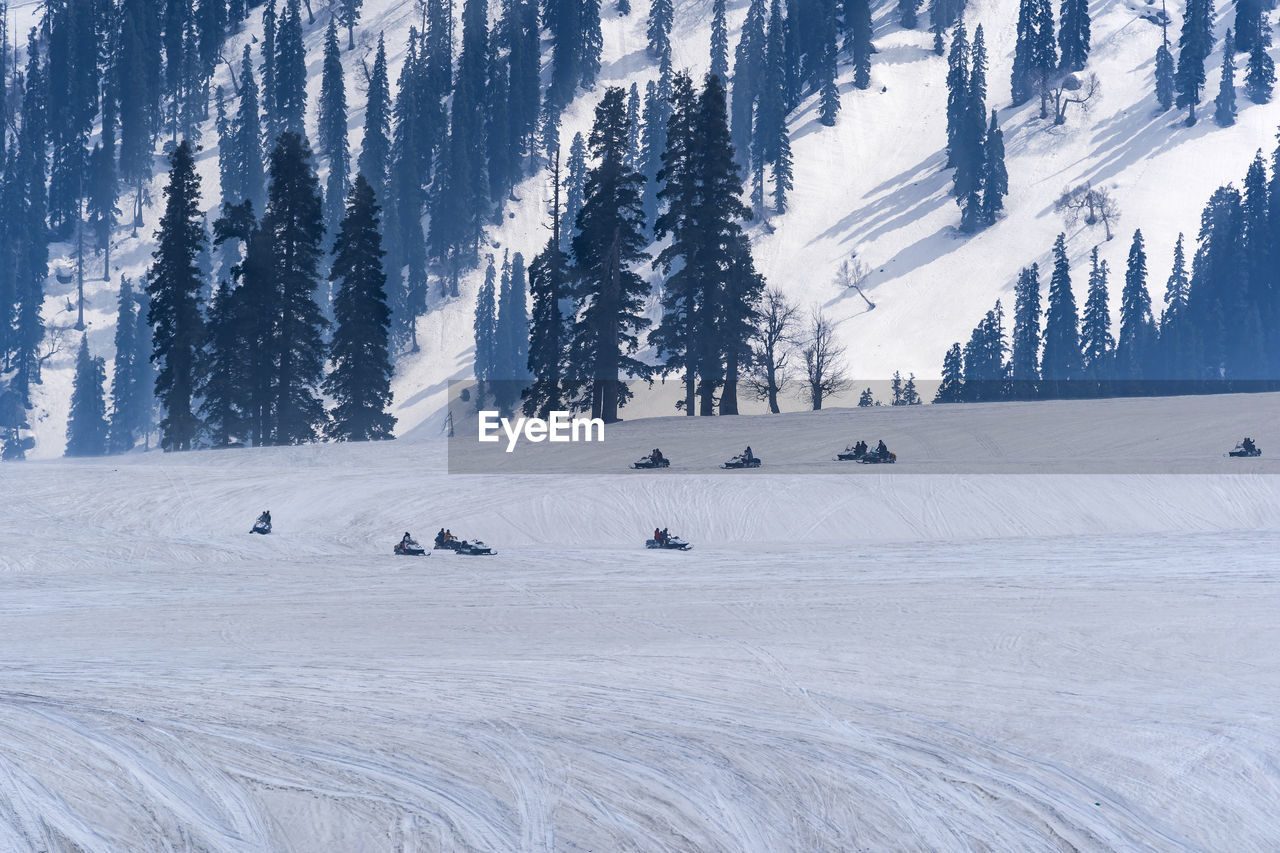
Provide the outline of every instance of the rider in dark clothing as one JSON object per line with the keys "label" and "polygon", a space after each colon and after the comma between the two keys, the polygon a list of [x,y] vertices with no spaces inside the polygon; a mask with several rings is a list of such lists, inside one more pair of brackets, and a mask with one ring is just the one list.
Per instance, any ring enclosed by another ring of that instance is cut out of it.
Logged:
{"label": "rider in dark clothing", "polygon": [[1251,438],[1246,437],[1242,442],[1241,445],[1244,450],[1251,453],[1255,451],[1256,446]]}
{"label": "rider in dark clothing", "polygon": [[654,540],[659,544],[663,544],[663,540],[662,531],[656,527],[653,536]]}
{"label": "rider in dark clothing", "polygon": [[433,543],[438,546],[443,544],[445,540],[445,529],[441,528],[438,532]]}
{"label": "rider in dark clothing", "polygon": [[264,511],[257,519],[258,522],[269,526],[271,523],[271,517],[269,511]]}
{"label": "rider in dark clothing", "polygon": [[747,446],[744,452],[743,457],[745,461],[750,462],[754,460],[754,456],[751,447]]}
{"label": "rider in dark clothing", "polygon": [[878,456],[888,456],[889,452],[888,448],[883,440],[879,440],[876,452]]}

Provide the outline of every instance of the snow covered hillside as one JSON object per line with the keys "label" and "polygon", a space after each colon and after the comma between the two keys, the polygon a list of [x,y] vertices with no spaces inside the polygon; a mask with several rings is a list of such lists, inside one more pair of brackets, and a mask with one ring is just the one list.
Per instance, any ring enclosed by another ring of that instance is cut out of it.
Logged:
{"label": "snow covered hillside", "polygon": [[[659,419],[616,426],[603,446],[583,446],[585,475],[448,476],[441,443],[392,442],[46,461],[0,467],[0,661],[0,848],[62,850],[729,850],[1271,850],[1280,845],[1280,790],[1277,649],[1280,481],[1272,476],[1279,395],[936,407],[727,419]],[[1214,464],[1215,474],[953,474],[973,452],[968,436],[981,436],[985,453],[1051,472],[1086,444],[1119,468],[1136,451],[1153,454],[1178,471]],[[769,466],[761,472],[626,472],[633,450],[659,444],[683,467],[741,441],[743,424]],[[406,528],[426,541],[439,526],[495,545],[496,557],[395,558],[390,548]],[[812,459],[857,435],[883,435],[902,457],[892,474]],[[646,552],[641,542],[657,523],[693,541],[690,553]],[[1251,429],[1267,455],[1258,460],[1222,460],[1220,447]],[[247,535],[262,508],[275,516],[271,537]],[[954,442],[936,442],[941,415]]]}
{"label": "snow covered hillside", "polygon": [[[1088,113],[1072,111],[1065,126],[1053,128],[1038,119],[1036,103],[1010,110],[1008,88],[1017,4],[1012,0],[972,0],[966,21],[983,26],[991,56],[989,104],[1000,108],[1011,188],[1004,219],[976,236],[962,236],[941,153],[945,138],[945,61],[932,53],[929,32],[901,30],[891,2],[874,8],[876,45],[870,89],[855,90],[842,64],[841,111],[837,127],[820,126],[812,97],[790,116],[796,180],[789,212],[753,226],[757,264],[766,277],[803,304],[821,304],[839,321],[856,376],[882,379],[897,370],[936,377],[947,345],[963,338],[997,297],[1009,302],[1017,268],[1045,257],[1062,223],[1051,204],[1064,187],[1087,181],[1110,190],[1122,209],[1116,240],[1104,242],[1100,227],[1071,229],[1069,248],[1076,265],[1077,299],[1083,299],[1083,261],[1096,243],[1113,270],[1121,269],[1132,229],[1143,228],[1153,288],[1162,288],[1177,232],[1195,233],[1200,209],[1216,185],[1241,177],[1256,148],[1270,149],[1280,117],[1280,101],[1259,107],[1242,98],[1238,124],[1219,129],[1206,114],[1194,128],[1183,127],[1181,113],[1156,114],[1151,69],[1161,30],[1147,18],[1155,6],[1142,0],[1106,0],[1093,4],[1093,47],[1088,70],[1098,73],[1103,89]],[[435,294],[420,328],[423,351],[401,359],[394,389],[401,432],[438,435],[445,411],[445,381],[470,375],[471,325],[478,270],[455,301],[441,301]],[[605,2],[603,63],[597,90],[581,94],[564,115],[562,139],[586,130],[602,87],[650,80],[657,72],[644,50],[647,3],[640,0],[629,17],[617,17]],[[380,32],[386,33],[394,80],[407,30],[419,12],[408,0],[366,0],[355,51],[345,53],[353,147],[358,150],[365,87],[362,68]],[[111,282],[88,282],[90,341],[93,351],[110,357],[116,290],[121,272],[138,279],[149,262],[150,236],[159,212],[154,204],[137,238],[120,229]],[[548,182],[541,174],[520,184],[501,227],[491,229],[488,252],[523,251],[528,258],[544,245]],[[61,354],[50,361],[44,386],[36,389],[38,456],[57,456],[62,451],[76,334],[68,331]],[[711,0],[677,2],[672,40],[675,66],[700,73],[707,69]],[[831,285],[835,269],[854,252],[871,267],[867,290],[877,310]],[[306,34],[311,85],[308,121],[314,125],[326,12],[320,11]],[[206,128],[200,164],[206,206],[217,204],[216,134]],[[45,314],[51,325],[68,326],[74,317],[65,310],[75,285],[58,284],[51,274]],[[1223,32],[1232,21],[1233,5],[1218,9],[1218,48],[1208,61],[1208,99],[1215,91]],[[729,5],[730,43],[735,45],[747,2],[736,0]],[[259,38],[256,20],[225,49],[235,57],[243,40]],[[23,32],[38,10],[32,4],[18,8],[15,32]],[[69,268],[69,246],[56,246],[53,268]],[[158,175],[151,194],[159,200],[164,175]],[[1181,9],[1176,3],[1168,9],[1177,22]]]}

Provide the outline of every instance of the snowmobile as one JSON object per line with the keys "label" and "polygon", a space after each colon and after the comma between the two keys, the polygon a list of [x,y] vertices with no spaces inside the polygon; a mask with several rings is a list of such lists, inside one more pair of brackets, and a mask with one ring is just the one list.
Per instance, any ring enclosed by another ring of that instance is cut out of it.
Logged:
{"label": "snowmobile", "polygon": [[255,522],[251,530],[251,534],[259,534],[266,535],[271,533],[272,528],[270,518],[263,517],[259,517]]}
{"label": "snowmobile", "polygon": [[639,470],[646,470],[664,468],[669,468],[670,464],[670,460],[664,457],[658,460],[654,460],[651,456],[645,456],[633,463],[631,468]]}
{"label": "snowmobile", "polygon": [[867,451],[865,446],[860,448],[855,446],[853,447],[847,447],[844,451],[837,454],[837,461],[859,461],[866,455]]}
{"label": "snowmobile", "polygon": [[1261,450],[1248,438],[1238,444],[1233,450],[1229,451],[1228,456],[1232,457],[1243,458],[1260,457],[1262,454]]}
{"label": "snowmobile", "polygon": [[761,467],[762,461],[759,457],[752,457],[749,461],[742,453],[728,460],[720,466],[723,469],[752,469]]}
{"label": "snowmobile", "polygon": [[856,460],[863,464],[892,464],[896,462],[896,454],[890,451],[881,454],[877,448],[873,450],[869,450],[860,458]]}
{"label": "snowmobile", "polygon": [[666,537],[664,540],[650,539],[646,540],[646,548],[651,549],[676,550],[685,551],[692,549],[692,545],[675,536],[671,535]]}
{"label": "snowmobile", "polygon": [[400,541],[393,549],[394,554],[404,556],[429,556],[426,550],[419,545],[415,540]]}
{"label": "snowmobile", "polygon": [[480,540],[470,541],[452,538],[442,543],[435,545],[435,550],[451,550],[460,555],[474,556],[479,555],[491,555],[495,553],[490,546]]}

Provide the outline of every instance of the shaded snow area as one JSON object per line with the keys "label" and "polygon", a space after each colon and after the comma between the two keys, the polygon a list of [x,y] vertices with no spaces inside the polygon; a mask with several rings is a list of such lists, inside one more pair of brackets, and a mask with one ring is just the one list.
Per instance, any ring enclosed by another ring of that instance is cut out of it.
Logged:
{"label": "shaded snow area", "polygon": [[[1152,69],[1161,31],[1151,20],[1157,5],[1147,0],[1101,0],[1091,4],[1093,47],[1086,71],[1098,73],[1102,91],[1085,114],[1073,107],[1066,125],[1054,128],[1038,118],[1038,100],[1010,109],[1009,86],[1017,12],[1017,0],[971,0],[965,13],[968,28],[982,24],[990,57],[988,106],[997,109],[1005,137],[1010,187],[1004,219],[975,236],[960,235],[949,170],[944,170],[946,63],[932,52],[932,33],[900,29],[894,2],[874,3],[876,53],[868,90],[855,90],[846,55],[840,63],[841,112],[835,128],[817,121],[817,97],[809,96],[789,117],[795,172],[789,211],[754,222],[750,230],[759,271],[802,306],[824,306],[848,352],[853,376],[884,381],[895,371],[937,378],[945,350],[962,340],[999,297],[1010,311],[1016,271],[1036,260],[1044,267],[1055,235],[1066,227],[1052,204],[1064,188],[1088,181],[1110,192],[1122,211],[1114,240],[1105,241],[1102,226],[1067,228],[1077,302],[1083,305],[1089,253],[1095,245],[1112,270],[1113,311],[1118,314],[1120,279],[1133,230],[1140,227],[1145,235],[1154,304],[1158,315],[1177,233],[1187,232],[1189,256],[1202,208],[1217,185],[1241,179],[1256,149],[1273,151],[1280,101],[1255,106],[1238,92],[1239,119],[1230,129],[1215,126],[1207,106],[1197,126],[1186,128],[1180,110],[1157,114]],[[472,376],[474,297],[483,276],[483,264],[463,281],[461,298],[446,300],[433,280],[427,313],[418,325],[422,352],[400,356],[395,381],[395,411],[402,436],[420,426],[438,433],[444,418],[447,380]],[[580,93],[562,117],[564,150],[576,132],[586,133],[604,86],[643,86],[659,72],[645,51],[648,2],[635,0],[630,17],[617,17],[613,0],[604,0],[602,69],[596,90]],[[90,263],[87,316],[91,348],[110,361],[120,273],[139,279],[149,262],[167,165],[158,157],[151,206],[136,237],[119,228],[111,281],[98,281],[99,262]],[[385,32],[393,82],[398,76],[410,25],[419,24],[419,7],[407,0],[365,0],[355,51],[344,51],[353,162],[359,150],[366,88],[363,63],[370,63],[379,32]],[[546,245],[550,180],[542,172],[517,185],[499,226],[490,226],[482,255],[521,251],[528,260]],[[78,333],[69,333],[60,353],[48,362],[45,385],[35,389],[37,457],[61,455]],[[677,0],[671,40],[674,66],[700,76],[708,69],[712,0]],[[53,327],[75,321],[66,309],[76,285],[58,284],[52,270],[73,268],[71,246],[54,246],[45,316]],[[326,11],[316,6],[316,23],[304,26],[310,79],[307,124],[314,140]],[[217,135],[206,123],[197,163],[211,220],[218,210]],[[852,253],[868,265],[867,293],[878,307],[871,312],[857,295],[833,287],[834,272]],[[1233,3],[1217,9],[1215,50],[1206,62],[1206,105],[1218,91],[1222,37],[1235,20]],[[231,39],[223,55],[237,58],[245,41],[261,45],[261,16],[256,10],[243,33]],[[729,0],[730,48],[736,47],[748,0]],[[1183,4],[1170,2],[1171,39],[1177,40]],[[23,34],[38,6],[23,5],[14,32]],[[646,309],[657,320],[659,275],[646,268],[655,289]],[[227,69],[221,66],[214,82],[232,91]],[[804,408],[802,400],[788,398],[785,407]]]}
{"label": "shaded snow area", "polygon": [[[0,467],[0,849],[300,851],[1274,850],[1280,847],[1279,682],[1280,478],[1279,396],[838,411],[783,417],[654,420],[611,427],[604,445],[578,445],[584,474],[449,475],[443,443],[409,441],[41,462]],[[440,526],[493,544],[496,557],[393,557],[391,547],[407,529],[425,543]],[[1151,453],[1183,473],[1069,474],[1075,433],[1119,472],[1134,454]],[[884,438],[900,455],[892,469],[822,461],[854,438]],[[957,474],[974,443],[1027,465],[993,474]],[[711,465],[746,439],[768,460],[760,471],[718,472]],[[642,542],[660,524],[695,544],[689,553],[645,551]],[[629,472],[625,464],[656,444],[674,460],[670,472]],[[1221,455],[1247,431],[1268,455],[1247,461]],[[247,533],[263,508],[275,517],[272,536]]]}

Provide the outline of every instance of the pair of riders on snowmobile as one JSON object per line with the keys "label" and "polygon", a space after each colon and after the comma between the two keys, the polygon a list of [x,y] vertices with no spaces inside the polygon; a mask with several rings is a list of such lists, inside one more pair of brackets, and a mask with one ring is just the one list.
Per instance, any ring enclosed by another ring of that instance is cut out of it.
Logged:
{"label": "pair of riders on snowmobile", "polygon": [[867,451],[868,447],[866,442],[862,440],[858,440],[852,447],[846,447],[845,453],[851,452],[859,456],[864,455]]}
{"label": "pair of riders on snowmobile", "polygon": [[654,448],[647,458],[651,461],[656,464],[664,461],[664,457],[660,449]]}
{"label": "pair of riders on snowmobile", "polygon": [[660,528],[655,527],[653,538],[659,545],[666,545],[670,538],[670,536],[667,528]]}
{"label": "pair of riders on snowmobile", "polygon": [[1252,439],[1246,436],[1240,444],[1241,449],[1249,453],[1253,453],[1257,450],[1256,445]]}
{"label": "pair of riders on snowmobile", "polygon": [[449,530],[442,528],[437,534],[433,543],[437,546],[442,546],[449,542],[454,540],[454,538]]}

